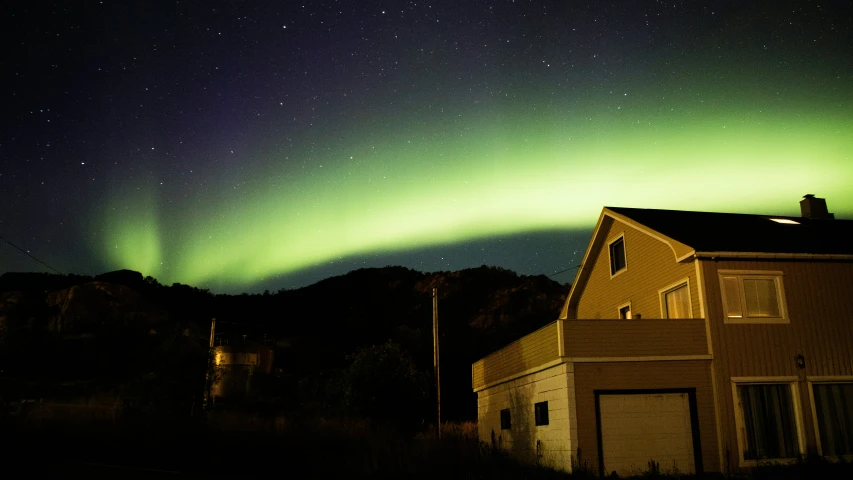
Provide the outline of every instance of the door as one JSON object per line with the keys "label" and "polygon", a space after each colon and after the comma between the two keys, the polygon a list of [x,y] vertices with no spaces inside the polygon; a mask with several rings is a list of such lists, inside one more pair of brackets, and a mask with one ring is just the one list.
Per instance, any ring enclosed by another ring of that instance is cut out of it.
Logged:
{"label": "door", "polygon": [[654,461],[661,473],[672,473],[691,474],[696,472],[696,463],[690,397],[689,393],[614,393],[598,392],[600,448],[602,453],[603,475],[616,471],[621,477],[642,473],[654,468],[650,462]]}

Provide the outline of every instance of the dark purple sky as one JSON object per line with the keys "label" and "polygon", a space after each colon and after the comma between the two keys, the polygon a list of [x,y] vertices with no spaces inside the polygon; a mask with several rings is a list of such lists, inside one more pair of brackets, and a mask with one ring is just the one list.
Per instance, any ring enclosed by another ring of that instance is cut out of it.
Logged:
{"label": "dark purple sky", "polygon": [[[817,193],[841,216],[853,213],[851,138],[853,95],[850,2],[514,1],[353,1],[4,2],[0,148],[0,236],[62,272],[92,274],[129,267],[167,283],[180,282],[231,292],[295,287],[358,267],[400,264],[428,272],[494,264],[528,274],[552,274],[578,265],[602,205],[793,214],[801,194]],[[0,241],[0,272],[45,270],[44,266]],[[558,282],[571,281],[574,270],[554,276]]]}

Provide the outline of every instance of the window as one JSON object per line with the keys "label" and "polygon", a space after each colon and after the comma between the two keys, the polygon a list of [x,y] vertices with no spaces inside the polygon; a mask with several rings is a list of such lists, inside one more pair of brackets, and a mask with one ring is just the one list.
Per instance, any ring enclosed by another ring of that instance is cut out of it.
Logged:
{"label": "window", "polygon": [[624,236],[620,236],[609,244],[609,252],[610,260],[611,276],[616,275],[627,268],[624,240]]}
{"label": "window", "polygon": [[630,303],[627,304],[618,308],[618,318],[621,319],[632,319],[631,307]]}
{"label": "window", "polygon": [[749,461],[792,459],[797,457],[799,450],[791,385],[786,383],[780,384],[758,384],[738,385],[736,390],[740,417],[739,438],[742,460]]}
{"label": "window", "polygon": [[661,309],[661,318],[692,318],[692,311],[691,300],[689,290],[689,281],[685,279],[659,290]]}
{"label": "window", "polygon": [[822,455],[829,456],[836,456],[853,455],[853,383],[822,384],[813,384],[813,391],[815,411]]}
{"label": "window", "polygon": [[501,430],[506,430],[511,429],[511,415],[509,409],[502,409],[500,412]]}
{"label": "window", "polygon": [[534,405],[535,421],[536,426],[549,425],[548,406],[548,402],[546,401],[544,402],[539,402]]}
{"label": "window", "polygon": [[723,305],[727,322],[732,323],[740,322],[747,323],[787,323],[787,317],[785,309],[781,272],[742,272],[720,271],[720,281],[722,289]]}
{"label": "window", "polygon": [[794,225],[798,225],[801,223],[799,222],[791,219],[777,218],[770,218],[770,220],[776,222],[776,223]]}

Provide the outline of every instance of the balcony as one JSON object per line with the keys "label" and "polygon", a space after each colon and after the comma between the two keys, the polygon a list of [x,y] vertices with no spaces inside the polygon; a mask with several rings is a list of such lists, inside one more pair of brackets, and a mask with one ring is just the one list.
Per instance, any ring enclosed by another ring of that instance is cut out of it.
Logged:
{"label": "balcony", "polygon": [[576,320],[559,320],[563,341],[562,356],[571,358],[630,357],[648,357],[709,355],[704,319],[642,319],[620,320],[599,319],[591,320]]}
{"label": "balcony", "polygon": [[669,360],[710,358],[704,319],[633,319],[629,320],[603,319],[586,320],[564,319],[552,323],[475,362],[472,366],[472,387],[477,390],[562,363],[624,361],[660,359]]}

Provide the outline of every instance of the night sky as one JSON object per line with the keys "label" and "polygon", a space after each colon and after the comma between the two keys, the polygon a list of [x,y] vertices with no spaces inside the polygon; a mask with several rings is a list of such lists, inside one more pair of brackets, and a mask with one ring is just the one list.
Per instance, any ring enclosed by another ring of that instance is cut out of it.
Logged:
{"label": "night sky", "polygon": [[[428,272],[494,264],[526,274],[553,274],[578,265],[603,205],[797,215],[802,194],[818,194],[841,219],[853,216],[853,13],[850,2],[456,0],[452,1],[61,1],[5,1],[2,8],[0,167],[0,236],[63,273],[93,274],[123,268],[224,293],[296,287],[357,268],[398,264]],[[0,240],[0,271],[44,271],[48,268]],[[572,270],[553,276],[560,283],[573,280]]]}

